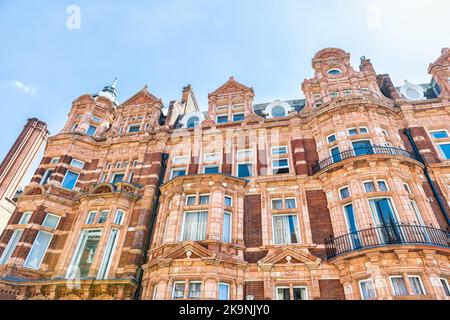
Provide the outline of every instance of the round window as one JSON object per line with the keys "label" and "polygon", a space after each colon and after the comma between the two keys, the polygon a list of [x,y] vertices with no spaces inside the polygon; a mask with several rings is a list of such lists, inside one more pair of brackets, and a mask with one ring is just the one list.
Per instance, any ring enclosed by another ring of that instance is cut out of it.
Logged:
{"label": "round window", "polygon": [[409,88],[406,90],[406,94],[409,99],[413,100],[418,99],[420,98],[420,94],[418,93],[416,89],[412,88]]}
{"label": "round window", "polygon": [[200,121],[201,120],[197,117],[192,117],[188,120],[187,124],[187,128],[193,128],[197,127]]}
{"label": "round window", "polygon": [[343,72],[339,69],[335,69],[337,68],[333,69],[330,69],[328,72],[329,75],[339,75]]}
{"label": "round window", "polygon": [[284,108],[282,106],[278,106],[272,109],[272,116],[275,118],[279,118],[284,117],[286,116],[286,112]]}

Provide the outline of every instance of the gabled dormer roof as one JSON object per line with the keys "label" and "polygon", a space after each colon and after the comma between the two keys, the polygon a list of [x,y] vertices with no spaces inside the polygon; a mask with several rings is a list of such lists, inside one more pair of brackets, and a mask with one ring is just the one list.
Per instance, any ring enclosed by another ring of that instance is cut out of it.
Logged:
{"label": "gabled dormer roof", "polygon": [[236,93],[240,93],[247,92],[251,93],[252,97],[254,94],[253,88],[248,87],[242,84],[237,81],[232,77],[230,77],[228,81],[213,92],[208,95],[209,97],[221,95],[226,95]]}
{"label": "gabled dormer roof", "polygon": [[158,98],[152,94],[148,91],[148,86],[144,86],[144,88],[142,89],[130,98],[120,105],[121,107],[137,105],[148,104],[158,103],[162,105],[162,100]]}

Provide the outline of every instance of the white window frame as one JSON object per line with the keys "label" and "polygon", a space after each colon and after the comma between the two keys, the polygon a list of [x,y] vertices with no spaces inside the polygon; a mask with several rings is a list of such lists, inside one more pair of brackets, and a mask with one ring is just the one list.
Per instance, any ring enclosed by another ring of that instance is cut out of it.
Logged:
{"label": "white window frame", "polygon": [[[352,194],[351,194],[349,186],[346,186],[342,187],[338,189],[339,199],[342,200],[346,200],[351,198]],[[348,190],[349,196],[347,198],[343,198],[341,192],[343,190],[346,189]]]}
{"label": "white window frame", "polygon": [[[357,135],[359,134],[358,129],[357,127],[350,127],[352,128],[347,128],[347,130],[348,136],[352,137]],[[352,135],[350,132],[350,130],[355,130],[356,132],[357,133]]]}
{"label": "white window frame", "polygon": [[[450,287],[449,283],[447,279],[442,277],[439,277],[439,279],[440,283],[443,288],[445,296],[446,295],[448,294],[446,293],[444,285],[445,285],[448,291],[450,292]],[[445,283],[442,283],[443,282]]]}
{"label": "white window frame", "polygon": [[[297,198],[293,197],[288,197],[290,198],[285,198],[284,201],[284,205],[285,209],[289,210],[299,209],[298,208]],[[290,208],[288,209],[286,203],[287,200],[294,200],[295,204],[295,208]]]}
{"label": "white window frame", "polygon": [[[238,162],[237,165],[236,171],[236,176],[239,178],[249,178],[254,177],[254,165],[253,161],[245,161],[241,162]],[[250,176],[248,177],[239,177],[239,166],[242,165],[251,165],[251,169]]]}
{"label": "white window frame", "polygon": [[[99,127],[90,124],[86,131],[86,135],[90,136],[92,136],[92,137],[96,135],[98,128]],[[94,132],[91,134],[93,135],[91,135],[88,133],[90,128],[92,127],[95,128]]]}
{"label": "white window frame", "polygon": [[[332,68],[328,70],[327,71],[327,75],[335,76],[342,75],[342,73],[343,73],[341,69],[337,68]],[[333,71],[338,71],[338,74],[332,74]]]}
{"label": "white window frame", "polygon": [[[352,206],[353,210],[354,220],[355,226],[357,230],[360,230],[358,224],[355,207],[353,202],[349,202],[342,205],[342,211],[344,216],[344,220],[346,225],[346,228],[349,234],[351,231],[350,224],[348,220],[348,215],[346,209],[346,207]],[[353,244],[351,244],[352,246],[353,248]]]}
{"label": "white window frame", "polygon": [[173,168],[170,173],[170,180],[174,179],[174,172],[181,171],[185,171],[185,175],[189,174],[188,173],[187,171],[187,167],[180,167],[178,168]]}
{"label": "white window frame", "polygon": [[[288,289],[289,291],[289,301],[294,301],[294,296],[291,296],[291,287],[289,286],[276,286],[275,289],[275,295],[276,301],[282,301],[278,299],[278,290],[281,289]],[[307,286],[292,286],[292,290],[297,289],[305,289],[306,301],[310,300],[309,295],[309,291]]]}
{"label": "white window frame", "polygon": [[[360,293],[362,300],[374,300],[378,297],[374,281],[373,279],[364,279],[366,280],[361,280],[358,282]],[[367,283],[365,282],[370,282],[372,285],[373,291],[374,289],[375,297],[373,298],[365,298],[363,294],[362,283]]]}
{"label": "white window frame", "polygon": [[[328,135],[326,138],[327,143],[330,144],[335,143],[337,141],[337,137],[335,133]],[[334,141],[330,142],[330,138],[333,137],[334,135]]]}
{"label": "white window frame", "polygon": [[[172,163],[172,164],[176,166],[178,165],[182,166],[180,165],[188,165],[189,163],[189,156],[177,156],[173,158]],[[184,159],[185,159],[185,161],[179,162],[180,160]]]}
{"label": "white window frame", "polygon": [[[73,270],[75,266],[74,265],[77,259],[77,255],[79,254],[79,250],[81,249],[82,241],[83,237],[84,237],[91,232],[95,233],[93,232],[99,233],[100,240],[99,243],[100,245],[101,238],[103,235],[103,229],[95,228],[92,228],[88,229],[82,229],[78,238],[78,241],[74,251],[70,254],[72,254],[72,258],[67,270],[65,277],[67,279],[74,279],[70,276],[72,276]],[[96,255],[98,254],[98,249],[100,248],[97,248]],[[92,271],[91,269],[90,272]]]}
{"label": "white window frame", "polygon": [[[224,218],[226,213],[227,214],[230,216],[229,235],[228,233],[229,238],[229,242],[226,242],[227,243],[232,243],[233,238],[232,237],[233,231],[232,233],[233,225],[233,216],[232,212],[228,211],[224,211],[224,216],[223,214]],[[222,240],[224,243],[224,227],[223,227],[225,224],[224,222],[222,225]],[[225,218],[224,219],[225,221]]]}
{"label": "white window frame", "polygon": [[216,165],[205,165],[203,168],[203,173],[206,174],[206,169],[210,168],[214,168],[217,167],[218,169],[218,173],[220,173],[220,165],[218,164]]}
{"label": "white window frame", "polygon": [[404,182],[403,181],[403,185],[406,192],[407,190],[408,194],[412,194],[412,191],[408,183]]}
{"label": "white window frame", "polygon": [[[433,140],[438,140],[450,138],[450,137],[449,133],[447,129],[443,129],[439,130],[433,130],[429,131],[430,135]],[[445,132],[447,136],[448,137],[442,138],[438,138],[434,137],[433,133],[437,133],[440,132]]]}
{"label": "white window frame", "polygon": [[[302,238],[302,232],[300,228],[300,218],[298,214],[296,213],[288,213],[286,214],[273,214],[272,217],[271,221],[272,225],[272,240],[273,244],[277,246],[296,245],[300,245],[303,243]],[[274,221],[275,217],[283,217],[286,216],[296,216],[297,218],[298,242],[296,243],[284,244],[280,244],[276,243],[275,234],[275,225]]]}
{"label": "white window frame", "polygon": [[[239,113],[234,113],[232,114],[232,118],[233,122],[241,122],[245,120],[245,113],[243,112],[237,112]],[[241,116],[244,118],[241,120],[235,120],[235,116]]]}
{"label": "white window frame", "polygon": [[[368,181],[363,181],[363,186],[365,194],[366,193],[370,193],[377,192],[377,187],[374,182],[373,180],[366,180]],[[373,189],[375,190],[372,191],[367,191],[366,186],[367,183],[371,183],[373,185]]]}
{"label": "white window frame", "polygon": [[[128,126],[127,133],[139,133],[141,130],[141,125],[139,124],[131,124]],[[138,126],[139,130],[137,131],[135,131],[131,132],[131,128],[137,128]]]}
{"label": "white window frame", "polygon": [[[61,183],[61,187],[67,190],[73,191],[76,187],[76,183],[77,184],[80,177],[80,173],[72,170],[68,170],[65,175],[64,178]],[[67,176],[70,173],[72,173],[77,175],[77,179],[75,181],[74,185],[72,189],[65,188],[63,185],[64,185],[64,181],[66,180]]]}
{"label": "white window frame", "polygon": [[[109,218],[110,218],[110,211],[108,210],[101,210],[99,213],[98,222],[99,224],[103,224],[107,223]],[[105,214],[106,212],[106,220],[103,222],[99,221],[101,220],[103,214]]]}
{"label": "white window frame", "polygon": [[[113,265],[114,259],[114,254],[118,244],[120,235],[120,230],[116,228],[112,228],[110,232],[102,258],[97,276],[97,279],[101,280],[105,280],[109,278],[108,276],[112,265]],[[116,234],[116,237],[113,241],[112,238],[113,232],[117,233]],[[108,258],[106,255],[110,250],[111,254]]]}
{"label": "white window frame", "polygon": [[50,164],[55,165],[53,164],[58,164],[60,160],[60,157],[55,157],[51,159]]}
{"label": "white window frame", "polygon": [[[186,200],[185,205],[188,206],[195,206],[197,203],[197,196],[195,195],[188,195],[187,197],[186,195]],[[193,199],[192,198],[196,199],[194,200],[194,204],[190,205],[192,204],[189,204],[189,199]]]}
{"label": "white window frame", "polygon": [[192,213],[198,213],[205,212],[207,213],[206,230],[205,234],[205,238],[204,240],[200,240],[198,241],[203,241],[207,240],[209,231],[208,230],[208,225],[210,217],[209,212],[208,210],[191,210],[183,212],[183,216],[182,227],[180,237],[179,236],[180,242],[183,242],[188,241],[183,239],[184,238],[185,224],[187,214]]}
{"label": "white window frame", "polygon": [[219,299],[220,291],[220,286],[226,286],[227,288],[227,299],[222,301],[226,301],[230,300],[230,291],[231,287],[230,284],[222,282],[219,282],[218,285],[218,297]]}
{"label": "white window frame", "polygon": [[[289,150],[288,146],[275,146],[271,148],[271,154],[274,156],[282,156],[287,155],[289,154]],[[277,149],[279,150],[284,149],[285,151],[286,152],[280,153],[274,153],[274,150]]]}
{"label": "white window frame", "polygon": [[117,176],[123,175],[123,181],[122,179],[121,183],[126,181],[125,178],[125,173],[123,172],[116,172],[118,173],[114,173],[111,178],[110,183],[114,183],[114,179],[115,180]]}
{"label": "white window frame", "polygon": [[[376,217],[376,213],[372,212],[371,205],[370,207],[370,202],[371,200],[384,199],[389,199],[391,204],[393,213],[396,220],[397,224],[401,224],[401,221],[398,214],[394,200],[391,196],[379,196],[377,197],[369,197],[368,199],[370,210],[371,215],[372,213],[372,218],[374,222],[375,226],[378,226],[377,219],[378,221],[378,217]],[[402,232],[401,229],[400,232]]]}
{"label": "white window frame", "polygon": [[[272,199],[271,200],[271,210],[280,211],[278,210],[283,210],[284,205],[283,200],[282,198],[274,198]],[[276,201],[281,201],[281,209],[278,209],[274,208],[274,202]]]}
{"label": "white window frame", "polygon": [[57,218],[58,220],[55,227],[54,226],[53,230],[56,230],[58,227],[61,220],[61,217],[58,215],[50,213],[47,213],[45,217],[43,223],[42,221],[42,226],[46,227],[46,228],[50,228],[51,227],[47,227],[45,226],[45,222],[46,223],[49,216]]}
{"label": "white window frame", "polygon": [[450,160],[450,158],[447,158],[442,148],[441,149],[441,145],[450,145],[450,142],[444,142],[440,143],[436,143],[436,145],[440,148],[438,148],[441,155],[442,159],[449,160]]}
{"label": "white window frame", "polygon": [[[238,150],[237,153],[237,160],[239,161],[243,161],[251,159],[255,158],[254,157],[254,153],[253,149],[245,149],[243,150]],[[244,153],[246,155],[243,157],[240,155]],[[247,153],[249,154],[247,157]]]}
{"label": "white window frame", "polygon": [[44,185],[47,184],[51,176],[53,175],[54,171],[53,169],[47,169],[44,174],[41,180],[40,185]]}
{"label": "white window frame", "polygon": [[[424,293],[421,295],[416,295],[412,293],[409,294],[412,294],[414,296],[423,296],[427,295],[427,293],[423,284],[423,283],[422,279],[420,275],[407,275],[407,280],[410,281],[410,278],[415,278],[419,279],[419,283],[422,291]],[[411,286],[411,284],[409,281],[409,285]]]}
{"label": "white window frame", "polygon": [[[117,209],[114,217],[114,224],[118,225],[122,225],[125,215],[125,211],[121,209]],[[122,215],[119,222],[116,220],[118,220],[119,212],[123,213],[122,214]]]}
{"label": "white window frame", "polygon": [[[274,172],[276,171],[274,170],[285,169],[289,169],[289,172],[283,174],[289,174],[291,170],[290,169],[290,163],[289,158],[276,158],[278,159],[273,159],[271,160],[272,172],[274,174],[279,174]],[[274,164],[275,161],[283,161],[285,160],[287,161],[287,165],[283,166],[275,167]]]}
{"label": "white window frame", "polygon": [[396,278],[400,278],[403,279],[403,280],[407,294],[408,295],[410,295],[408,288],[406,284],[406,279],[401,275],[396,275],[394,276],[389,276],[389,280],[391,287],[392,291],[392,295],[395,296],[399,296],[401,295],[396,295],[395,292],[394,283],[393,285],[392,279]]}
{"label": "white window frame", "polygon": [[[18,224],[21,225],[25,225],[29,224],[29,222],[32,216],[33,212],[24,212],[22,215],[20,220]],[[25,221],[26,219],[26,223]]]}
{"label": "white window frame", "polygon": [[[210,194],[199,194],[198,201],[198,205],[202,205],[204,206],[208,205],[209,207],[210,201],[211,199]],[[201,204],[201,198],[204,197],[208,197],[208,204]]]}
{"label": "white window frame", "polygon": [[85,165],[85,162],[77,159],[72,159],[70,163],[70,166],[78,169],[83,169]]}
{"label": "white window frame", "polygon": [[[369,128],[365,126],[360,126],[362,127],[358,127],[358,133],[361,134],[368,134],[370,133]],[[362,133],[361,130],[361,129],[365,129],[367,131],[366,133]]]}
{"label": "white window frame", "polygon": [[[377,188],[379,192],[389,192],[390,190],[389,186],[386,180],[382,179],[377,179],[376,181],[377,185],[376,183],[376,188]],[[385,185],[387,189],[386,191],[382,191],[379,185],[379,182],[383,182]]]}
{"label": "white window frame", "polygon": [[220,160],[220,153],[209,153],[204,155],[204,162],[207,163],[219,162]]}
{"label": "white window frame", "polygon": [[[14,253],[19,243],[24,231],[23,229],[15,229],[9,241],[0,258],[0,265],[6,265]],[[6,258],[6,254],[11,250],[14,245],[13,249],[10,253],[8,259],[4,259]]]}
{"label": "white window frame", "polygon": [[[97,217],[98,211],[89,211],[87,215],[87,217],[85,223],[87,225],[92,225],[96,224]],[[91,224],[90,222],[89,222],[92,215],[93,217],[94,215],[94,218]]]}
{"label": "white window frame", "polygon": [[[53,239],[54,234],[50,232],[43,231],[39,231],[27,256],[23,264],[23,267],[28,269],[35,270],[40,270],[42,263],[45,257],[48,252],[48,249]],[[26,266],[31,253],[36,243],[36,241],[40,233],[50,234],[50,239],[39,262],[37,267],[35,268],[27,266]]]}
{"label": "white window frame", "polygon": [[[221,115],[217,115],[216,118],[216,123],[220,125],[226,124],[230,122],[229,115],[227,114],[223,114]],[[224,117],[222,118],[227,117],[227,121],[225,122],[219,122],[219,118],[220,118]]]}
{"label": "white window frame", "polygon": [[[233,197],[229,196],[226,195],[224,198],[224,199],[228,199],[227,198],[231,200],[231,204],[230,208],[233,207]],[[224,200],[224,204],[226,204],[226,200],[225,202]],[[226,205],[224,206],[227,207]]]}

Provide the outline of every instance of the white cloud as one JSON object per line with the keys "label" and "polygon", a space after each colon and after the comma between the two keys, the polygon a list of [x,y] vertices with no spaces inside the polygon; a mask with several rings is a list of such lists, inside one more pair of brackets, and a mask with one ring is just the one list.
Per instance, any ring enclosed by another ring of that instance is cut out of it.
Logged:
{"label": "white cloud", "polygon": [[28,94],[37,95],[39,87],[38,87],[34,85],[27,85],[22,82],[18,80],[15,80],[10,82],[15,88],[23,92]]}

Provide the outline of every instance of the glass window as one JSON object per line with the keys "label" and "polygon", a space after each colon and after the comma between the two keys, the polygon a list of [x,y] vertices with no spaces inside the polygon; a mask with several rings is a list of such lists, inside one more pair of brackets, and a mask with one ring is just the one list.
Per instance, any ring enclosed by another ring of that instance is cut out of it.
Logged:
{"label": "glass window", "polygon": [[278,106],[272,109],[272,117],[277,118],[286,117],[286,113],[285,109],[281,106]]}
{"label": "glass window", "polygon": [[223,124],[228,122],[228,115],[224,115],[222,116],[218,116],[217,119],[217,123],[219,124]]}
{"label": "glass window", "polygon": [[115,184],[120,183],[124,181],[125,174],[123,173],[116,173],[118,174],[114,174],[111,183]]}
{"label": "glass window", "polygon": [[52,234],[47,232],[39,231],[39,232],[28,255],[24,265],[25,268],[29,268],[38,270],[40,267],[46,253],[49,245],[53,236]]}
{"label": "glass window", "polygon": [[308,300],[307,293],[307,289],[304,287],[294,287],[293,290],[293,296],[294,294],[293,300],[297,301],[302,300]]}
{"label": "glass window", "polygon": [[207,174],[215,174],[219,173],[219,166],[206,166],[204,169],[204,173]]}
{"label": "glass window", "polygon": [[440,131],[435,131],[431,132],[432,137],[435,139],[439,139],[448,138],[449,136],[447,132],[448,131],[442,130]]}
{"label": "glass window", "polygon": [[109,270],[113,260],[113,254],[115,250],[117,243],[119,234],[119,230],[115,229],[112,229],[109,237],[108,240],[102,260],[97,278],[98,279],[107,279],[108,277]]}
{"label": "glass window", "polygon": [[408,276],[408,278],[411,288],[413,295],[425,295],[425,293],[422,285],[421,280],[419,276]]}
{"label": "glass window", "polygon": [[206,231],[208,216],[207,210],[202,212],[189,212],[185,213],[183,228],[182,237],[181,241],[202,241],[206,239]]}
{"label": "glass window", "polygon": [[71,166],[76,168],[83,169],[84,165],[84,162],[76,159],[72,159],[70,165]]}
{"label": "glass window", "polygon": [[369,132],[368,129],[369,128],[364,127],[360,127],[359,130],[360,130],[360,134],[367,134]]}
{"label": "glass window", "polygon": [[242,178],[251,177],[252,175],[252,164],[239,164],[238,167],[238,177]]}
{"label": "glass window", "polygon": [[408,295],[408,292],[406,288],[405,282],[402,276],[397,276],[395,277],[391,277],[391,282],[394,296],[404,296]]}
{"label": "glass window", "polygon": [[233,117],[233,122],[237,122],[245,120],[244,119],[244,114],[234,114]]}
{"label": "glass window", "polygon": [[358,133],[356,128],[351,128],[349,129],[348,130],[348,134],[351,136],[357,135]]}
{"label": "glass window", "polygon": [[327,137],[327,139],[328,143],[332,143],[336,141],[337,139],[335,134],[333,134]]}
{"label": "glass window", "polygon": [[190,282],[189,285],[189,294],[188,298],[191,299],[199,299],[201,296],[201,282]]}
{"label": "glass window", "polygon": [[100,123],[101,121],[102,120],[98,117],[94,116],[92,119],[93,122]]}
{"label": "glass window", "polygon": [[173,179],[179,176],[185,176],[186,174],[186,169],[182,168],[183,169],[173,169],[171,173],[171,179]]}
{"label": "glass window", "polygon": [[19,225],[24,225],[28,224],[32,215],[32,212],[24,212],[19,222]]}
{"label": "glass window", "polygon": [[199,200],[200,205],[208,205],[209,203],[209,195],[201,195],[199,198],[200,202]]}
{"label": "glass window", "polygon": [[379,190],[383,192],[387,192],[388,191],[388,187],[385,181],[379,180],[381,181],[378,181]]}
{"label": "glass window", "polygon": [[45,171],[45,173],[40,184],[42,185],[46,185],[50,179],[54,172],[53,170],[49,169]]}
{"label": "glass window", "polygon": [[373,182],[371,181],[369,182],[365,182],[364,185],[365,191],[368,193],[377,191],[375,189],[375,186]]}
{"label": "glass window", "polygon": [[204,161],[207,162],[213,162],[220,161],[220,154],[206,154],[204,158]]}
{"label": "glass window", "polygon": [[438,145],[444,158],[446,159],[450,159],[450,143],[446,143],[448,144],[440,144]]}
{"label": "glass window", "polygon": [[196,204],[196,196],[188,196],[186,201],[186,205],[188,206],[192,206]]}
{"label": "glass window", "polygon": [[243,160],[245,160],[253,157],[253,150],[242,150],[237,152],[237,159],[238,161]]}
{"label": "glass window", "polygon": [[339,194],[340,192],[340,199],[343,200],[349,198],[350,196],[349,188],[347,187],[340,189]]}
{"label": "glass window", "polygon": [[327,71],[329,72],[326,72],[330,75],[339,75],[343,72],[339,69],[334,68]]}
{"label": "glass window", "polygon": [[224,213],[223,232],[223,242],[230,243],[231,243],[231,234],[232,228],[231,230],[232,221],[232,217],[231,213],[227,212]]}
{"label": "glass window", "polygon": [[185,284],[184,282],[175,282],[174,285],[173,293],[172,298],[175,299],[182,299],[184,298]]}
{"label": "glass window", "polygon": [[87,219],[86,224],[94,224],[95,222],[96,217],[97,213],[98,212],[93,211],[88,214],[88,218]]}
{"label": "glass window", "polygon": [[140,125],[130,125],[128,129],[128,132],[131,133],[135,133],[140,131]]}
{"label": "glass window", "polygon": [[47,214],[42,224],[42,226],[52,229],[56,229],[60,221],[60,217],[52,214]]}
{"label": "glass window", "polygon": [[409,185],[406,183],[402,184],[404,185],[405,192],[406,191],[410,194],[412,194],[412,192]]}
{"label": "glass window", "polygon": [[187,157],[175,157],[173,160],[173,164],[176,165],[184,165],[188,164],[189,160],[190,159],[186,156]]}
{"label": "glass window", "polygon": [[441,277],[440,281],[444,290],[446,296],[450,296],[450,289],[449,284],[447,280],[448,279],[442,278]]}
{"label": "glass window", "polygon": [[296,209],[297,205],[296,207],[296,199],[292,198],[293,199],[287,199],[285,200],[286,208],[287,209]]}
{"label": "glass window", "polygon": [[376,289],[375,291],[373,280],[364,280],[359,282],[360,286],[360,290],[362,299],[365,300],[369,300],[374,299],[377,297],[376,294]]}
{"label": "glass window", "polygon": [[290,297],[290,291],[289,287],[278,287],[277,290],[277,300],[291,300]]}
{"label": "glass window", "polygon": [[282,203],[283,205],[282,199],[273,199],[272,202],[272,209],[275,210],[282,210]]}
{"label": "glass window", "polygon": [[60,158],[58,157],[54,158],[52,158],[50,164],[58,164],[60,160]]}
{"label": "glass window", "polygon": [[81,234],[79,242],[71,264],[68,271],[67,276],[68,279],[84,279],[88,277],[91,269],[100,240],[102,234],[102,230],[84,230]]}
{"label": "glass window", "polygon": [[99,220],[98,223],[102,224],[106,222],[108,220],[109,212],[110,211],[102,211],[100,214]]}
{"label": "glass window", "polygon": [[0,265],[2,264],[6,264],[11,257],[23,233],[23,230],[15,230],[8,243],[0,259]]}
{"label": "glass window", "polygon": [[277,215],[273,217],[274,231],[274,241],[276,245],[295,244],[299,243],[299,234],[298,219],[296,215]]}
{"label": "glass window", "polygon": [[289,163],[288,159],[281,159],[277,160],[273,160],[272,162],[273,174],[284,174],[289,173]]}
{"label": "glass window", "polygon": [[86,134],[90,136],[94,136],[96,132],[97,129],[98,128],[92,125],[90,125],[86,133]]}
{"label": "glass window", "polygon": [[225,206],[228,207],[232,207],[233,205],[232,197],[226,196],[225,197]]}
{"label": "glass window", "polygon": [[221,283],[219,283],[219,299],[217,300],[224,301],[229,300],[230,298],[229,292],[230,286],[229,284]]}
{"label": "glass window", "polygon": [[186,127],[191,129],[197,127],[200,121],[201,120],[197,117],[191,117],[187,122]]}
{"label": "glass window", "polygon": [[114,224],[121,225],[123,221],[124,215],[124,211],[120,210],[117,210],[114,221]]}
{"label": "glass window", "polygon": [[62,183],[62,187],[69,190],[73,190],[78,180],[79,176],[79,174],[71,171],[68,171]]}
{"label": "glass window", "polygon": [[288,148],[287,146],[284,146],[280,147],[273,147],[272,150],[272,155],[283,155],[288,154]]}

